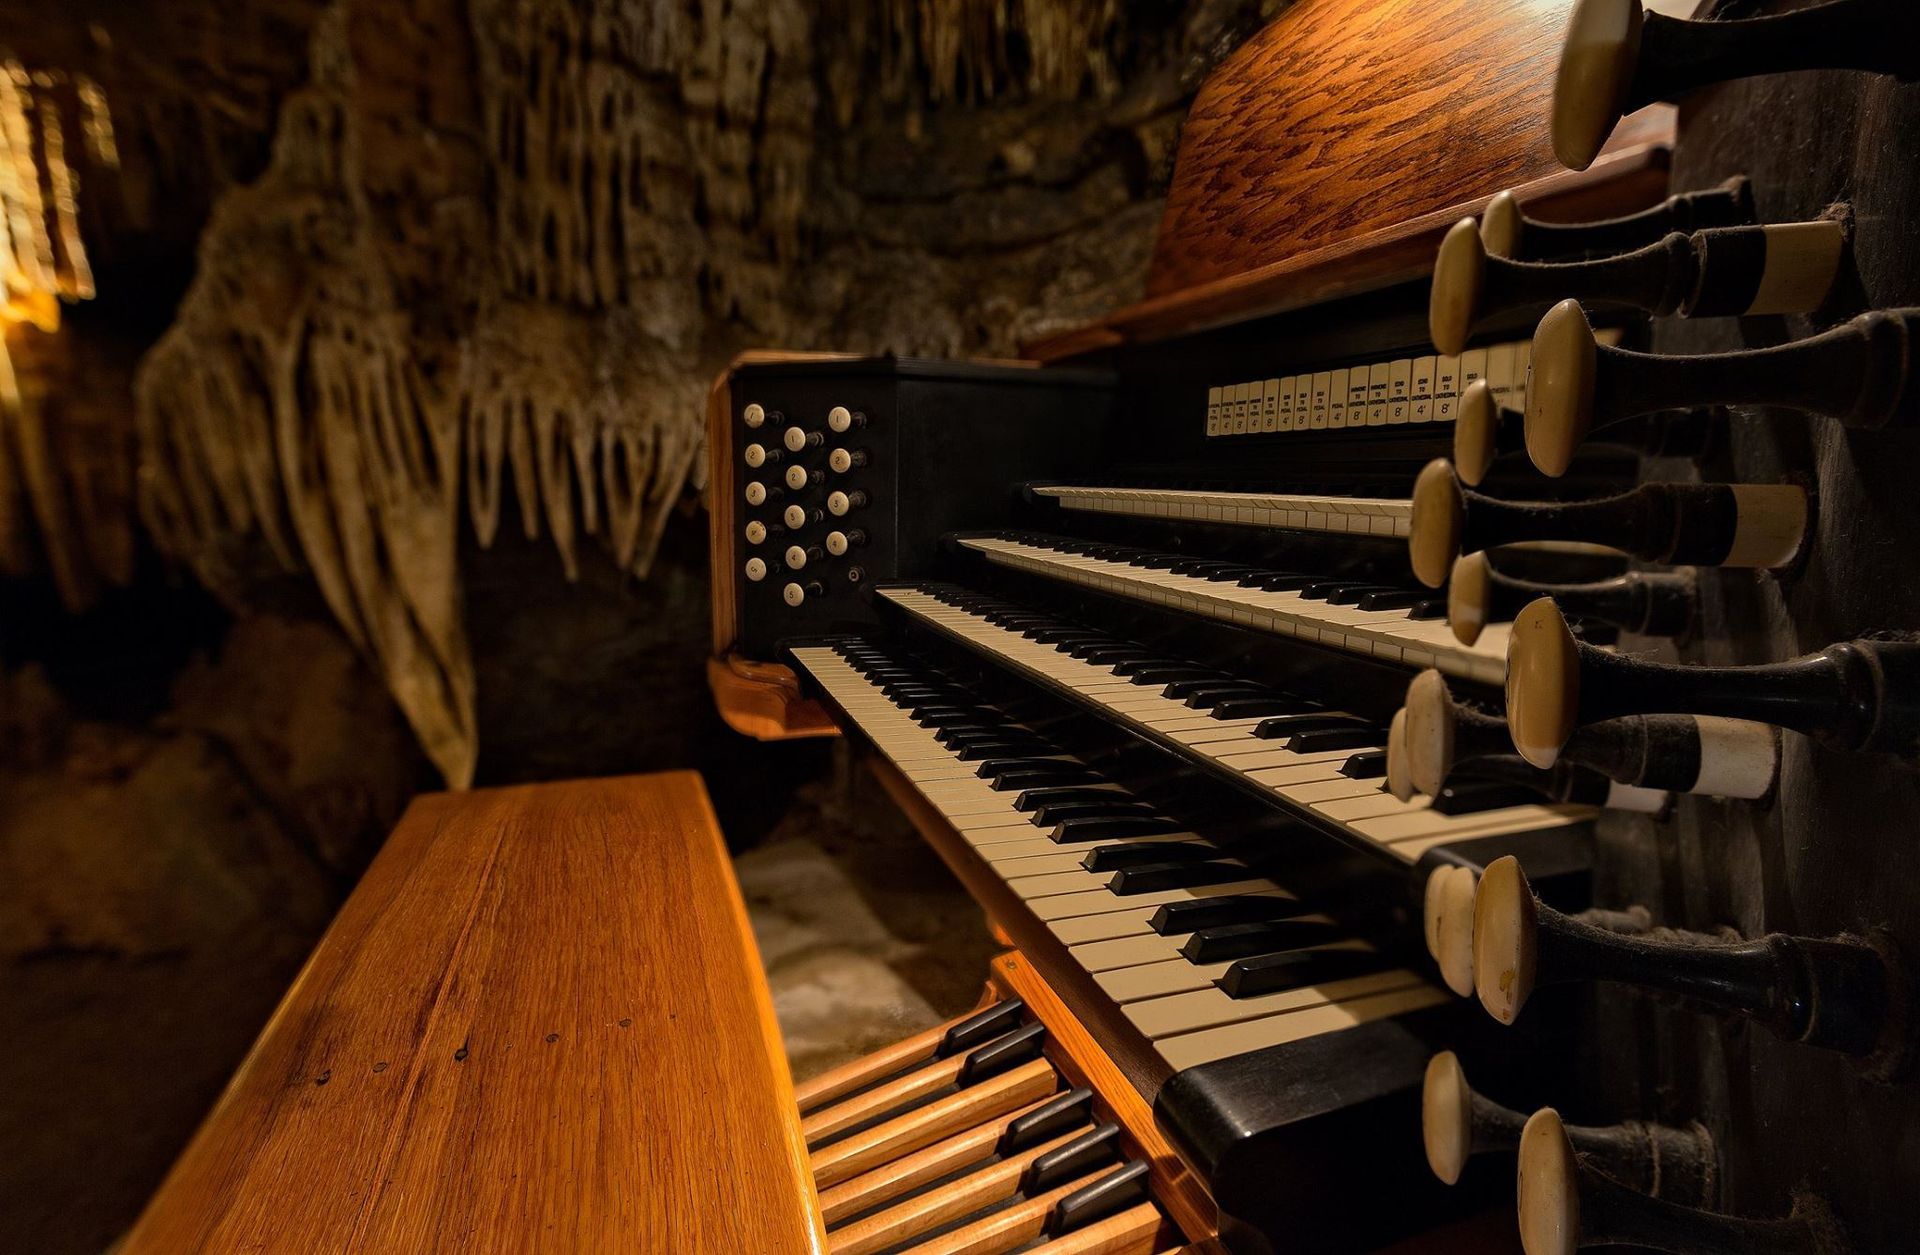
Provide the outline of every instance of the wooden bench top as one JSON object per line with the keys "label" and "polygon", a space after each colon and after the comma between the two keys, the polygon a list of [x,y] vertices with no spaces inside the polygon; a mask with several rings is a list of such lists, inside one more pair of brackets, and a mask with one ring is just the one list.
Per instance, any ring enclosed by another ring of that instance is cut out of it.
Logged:
{"label": "wooden bench top", "polygon": [[789,1252],[825,1249],[788,1067],[731,865],[699,776],[679,773],[425,796],[415,802],[325,935],[223,1095],[128,1236],[125,1253],[508,1250]]}

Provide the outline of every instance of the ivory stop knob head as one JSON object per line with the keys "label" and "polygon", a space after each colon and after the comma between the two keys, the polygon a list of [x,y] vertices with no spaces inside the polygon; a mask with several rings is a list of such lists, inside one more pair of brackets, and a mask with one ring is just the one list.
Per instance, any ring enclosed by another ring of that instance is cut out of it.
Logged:
{"label": "ivory stop knob head", "polygon": [[764,504],[767,498],[767,491],[765,485],[759,481],[751,481],[745,486],[744,495],[748,505],[757,506]]}
{"label": "ivory stop knob head", "polygon": [[1448,584],[1448,621],[1454,635],[1462,644],[1470,646],[1476,642],[1485,627],[1492,596],[1492,575],[1490,565],[1484,551],[1461,556],[1454,562]]}
{"label": "ivory stop knob head", "polygon": [[1477,378],[1462,392],[1456,415],[1453,451],[1455,471],[1461,480],[1471,486],[1478,486],[1489,471],[1498,453],[1498,435],[1500,408],[1489,382]]}
{"label": "ivory stop knob head", "polygon": [[805,591],[798,582],[790,582],[783,587],[782,594],[784,603],[791,607],[798,607],[804,602],[806,595]]}
{"label": "ivory stop knob head", "polygon": [[1439,885],[1435,899],[1430,904],[1436,912],[1432,925],[1436,963],[1445,983],[1457,996],[1470,997],[1475,992],[1474,943],[1476,880],[1475,873],[1465,867],[1452,867]]}
{"label": "ivory stop knob head", "polygon": [[799,465],[794,465],[787,468],[784,474],[784,482],[789,489],[797,491],[806,487],[810,477],[807,469]]}
{"label": "ivory stop knob head", "polygon": [[1531,460],[1545,475],[1563,476],[1591,427],[1599,350],[1589,322],[1577,301],[1567,300],[1556,305],[1539,323],[1531,348],[1530,375],[1525,405],[1525,442]]}
{"label": "ivory stop knob head", "polygon": [[1544,769],[1553,767],[1574,727],[1579,704],[1580,680],[1578,647],[1559,608],[1551,597],[1541,597],[1528,604],[1515,619],[1509,639],[1506,690],[1507,721],[1517,752],[1530,763]]}
{"label": "ivory stop knob head", "polygon": [[765,524],[757,520],[747,522],[744,530],[745,538],[749,544],[757,545],[765,541],[767,534]]}
{"label": "ivory stop knob head", "polygon": [[852,424],[852,417],[851,412],[846,406],[835,406],[829,412],[827,420],[829,429],[836,433],[843,433],[849,430]]}
{"label": "ivory stop knob head", "polygon": [[745,425],[751,429],[757,429],[763,425],[766,417],[764,407],[758,403],[751,403],[744,408],[742,417]]}
{"label": "ivory stop knob head", "polygon": [[1477,223],[1470,217],[1456,223],[1444,237],[1435,262],[1429,308],[1429,331],[1434,344],[1442,354],[1457,355],[1463,352],[1478,314],[1486,256]]}
{"label": "ivory stop knob head", "polygon": [[1509,855],[1493,861],[1478,880],[1472,916],[1472,983],[1484,1008],[1500,1023],[1513,1024],[1534,987],[1537,969],[1537,905],[1527,879],[1516,857]]}
{"label": "ivory stop knob head", "polygon": [[804,568],[807,562],[806,550],[798,544],[790,547],[785,551],[784,558],[785,564],[789,569],[798,570]]}
{"label": "ivory stop knob head", "polygon": [[1585,170],[1595,160],[1624,111],[1638,62],[1644,18],[1641,0],[1577,0],[1569,19],[1555,83],[1552,110],[1552,142],[1557,158],[1570,169]]}
{"label": "ivory stop knob head", "polygon": [[845,473],[852,469],[853,461],[851,453],[847,449],[837,448],[830,452],[828,460],[829,468],[836,473]]}
{"label": "ivory stop knob head", "polygon": [[1416,676],[1410,684],[1403,710],[1405,714],[1404,740],[1409,776],[1415,789],[1431,796],[1440,792],[1451,769],[1454,734],[1453,701],[1440,671],[1429,669]]}
{"label": "ivory stop knob head", "polygon": [[801,506],[796,504],[787,506],[783,514],[783,521],[789,529],[796,530],[804,526],[807,521],[807,511]]}
{"label": "ivory stop knob head", "polygon": [[837,517],[845,516],[852,507],[851,498],[845,493],[838,490],[828,495],[827,502],[827,508],[830,513]]}
{"label": "ivory stop knob head", "polygon": [[1388,792],[1398,800],[1404,802],[1411,801],[1417,791],[1412,781],[1407,759],[1405,729],[1407,712],[1403,709],[1393,714],[1388,737],[1385,784]]}
{"label": "ivory stop knob head", "polygon": [[789,427],[783,435],[782,439],[787,450],[791,452],[799,452],[808,445],[808,433],[797,425]]}
{"label": "ivory stop knob head", "polygon": [[1442,1051],[1431,1058],[1425,1072],[1422,1100],[1423,1140],[1429,1165],[1437,1178],[1450,1185],[1456,1184],[1471,1153],[1472,1117],[1472,1093],[1456,1055],[1450,1051]]}
{"label": "ivory stop knob head", "polygon": [[1428,587],[1439,588],[1444,584],[1459,550],[1465,519],[1465,499],[1451,464],[1446,459],[1435,459],[1421,471],[1414,486],[1408,540],[1413,573]]}
{"label": "ivory stop knob head", "polygon": [[747,560],[744,566],[744,573],[749,581],[757,582],[763,579],[768,572],[764,561],[758,557],[754,557]]}
{"label": "ivory stop knob head", "polygon": [[767,460],[767,451],[763,446],[757,443],[750,443],[743,451],[743,459],[748,467],[757,469],[765,464]]}
{"label": "ivory stop knob head", "polygon": [[849,548],[849,539],[845,533],[839,530],[829,531],[825,539],[825,548],[829,554],[837,557],[846,555]]}
{"label": "ivory stop knob head", "polygon": [[1560,1117],[1553,1108],[1543,1108],[1530,1117],[1521,1133],[1517,1178],[1517,1211],[1523,1248],[1528,1255],[1573,1255],[1579,1246],[1580,1212],[1575,1153]]}
{"label": "ivory stop knob head", "polygon": [[1517,260],[1524,226],[1524,219],[1517,200],[1510,191],[1503,191],[1494,196],[1481,216],[1480,235],[1485,252],[1491,256]]}

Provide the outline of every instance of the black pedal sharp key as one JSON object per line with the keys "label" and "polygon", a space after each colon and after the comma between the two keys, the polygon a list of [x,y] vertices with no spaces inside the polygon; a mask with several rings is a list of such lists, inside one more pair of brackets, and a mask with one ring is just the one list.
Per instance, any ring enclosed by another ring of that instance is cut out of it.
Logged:
{"label": "black pedal sharp key", "polygon": [[1340,770],[1340,774],[1351,779],[1382,779],[1386,773],[1387,751],[1383,749],[1371,749],[1359,752],[1346,759]]}
{"label": "black pedal sharp key", "polygon": [[1155,863],[1174,863],[1186,861],[1203,861],[1219,854],[1218,849],[1204,841],[1178,842],[1149,841],[1102,846],[1089,850],[1082,860],[1082,867],[1091,872],[1108,872],[1135,865]]}
{"label": "black pedal sharp key", "polygon": [[1007,1124],[997,1148],[999,1154],[1008,1157],[1061,1136],[1090,1122],[1092,1118],[1092,1092],[1090,1088],[1080,1087],[1063,1092],[1039,1107],[1015,1118]]}
{"label": "black pedal sharp key", "polygon": [[1115,871],[1107,884],[1108,890],[1118,896],[1225,883],[1249,878],[1254,874],[1245,866],[1208,860],[1193,862],[1172,862],[1125,867]]}
{"label": "black pedal sharp key", "polygon": [[1343,939],[1338,926],[1318,921],[1290,919],[1238,923],[1197,931],[1181,947],[1182,956],[1195,963],[1212,963],[1326,944]]}
{"label": "black pedal sharp key", "polygon": [[1373,950],[1295,950],[1246,958],[1234,962],[1216,983],[1229,997],[1238,999],[1352,978],[1387,969],[1393,963],[1389,956]]}
{"label": "black pedal sharp key", "polygon": [[1238,894],[1161,904],[1149,922],[1149,928],[1158,935],[1171,936],[1240,923],[1285,919],[1315,912],[1311,906],[1300,900],[1286,897]]}
{"label": "black pedal sharp key", "polygon": [[1111,1163],[1120,1158],[1119,1126],[1115,1123],[1103,1122],[1065,1144],[1037,1157],[1028,1165],[1020,1183],[1020,1191],[1029,1196],[1041,1194],[1084,1176],[1096,1168]]}
{"label": "black pedal sharp key", "polygon": [[1136,1160],[1116,1169],[1099,1179],[1061,1199],[1050,1212],[1044,1231],[1047,1238],[1057,1238],[1098,1220],[1135,1206],[1149,1198],[1149,1164],[1143,1160]]}
{"label": "black pedal sharp key", "polygon": [[997,1038],[974,1050],[963,1062],[956,1079],[956,1085],[963,1088],[1039,1057],[1045,1040],[1045,1025],[1035,1021]]}
{"label": "black pedal sharp key", "polygon": [[1129,817],[1069,819],[1055,825],[1050,836],[1053,841],[1061,844],[1106,840],[1123,837],[1160,835],[1180,831],[1182,827],[1174,821],[1163,817]]}
{"label": "black pedal sharp key", "polygon": [[1025,1010],[1023,1001],[1018,996],[1001,1001],[951,1026],[943,1036],[935,1052],[935,1058],[946,1058],[989,1041],[1017,1027]]}

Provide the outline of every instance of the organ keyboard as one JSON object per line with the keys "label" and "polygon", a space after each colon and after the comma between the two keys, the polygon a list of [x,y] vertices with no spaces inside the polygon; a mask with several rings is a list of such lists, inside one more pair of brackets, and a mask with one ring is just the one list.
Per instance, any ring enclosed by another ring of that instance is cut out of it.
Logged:
{"label": "organ keyboard", "polygon": [[[1906,54],[1858,52],[1847,33],[1910,25],[1900,5],[1848,0],[1778,19],[1732,4],[1728,21],[1640,20],[1634,0],[1546,5],[1567,43],[1528,132],[1589,172],[1570,210],[1564,173],[1433,197],[1322,249],[1297,223],[1363,219],[1304,171],[1247,170],[1212,125],[1246,124],[1261,96],[1231,86],[1196,109],[1147,302],[1032,349],[1062,386],[1019,441],[978,435],[1001,394],[961,387],[940,412],[942,446],[963,451],[965,489],[942,482],[954,462],[867,466],[869,502],[921,493],[940,527],[866,509],[864,550],[804,567],[835,613],[748,613],[739,535],[763,522],[722,508],[713,527],[716,601],[716,696],[759,736],[831,722],[869,752],[891,795],[1123,1072],[1216,1210],[1232,1249],[1366,1249],[1384,1238],[1329,1193],[1291,1189],[1292,1152],[1340,1164],[1375,1113],[1413,1101],[1412,1057],[1444,1046],[1501,1090],[1468,1105],[1500,1116],[1498,1142],[1434,1160],[1465,1193],[1406,1196],[1403,1233],[1495,1201],[1532,1255],[1626,1232],[1550,1216],[1591,1196],[1667,1249],[1735,1249],[1728,1234],[1803,1235],[1832,1200],[1849,1249],[1900,1249],[1868,1186],[1844,1170],[1844,1121],[1825,1121],[1784,1170],[1767,1128],[1810,1125],[1787,1094],[1858,1095],[1906,1066],[1903,941],[1920,940],[1920,910],[1866,868],[1887,854],[1863,836],[1832,861],[1798,853],[1833,841],[1803,796],[1867,834],[1886,826],[1866,799],[1891,790],[1896,815],[1920,805],[1911,766],[1862,768],[1847,752],[1911,753],[1920,682],[1907,675],[1920,598],[1852,568],[1911,565],[1859,539],[1920,526],[1908,488],[1916,267],[1895,240],[1914,177],[1793,165],[1820,142],[1800,132],[1778,152],[1718,100],[1799,116],[1763,73],[1786,62],[1905,72]],[[744,408],[757,405],[811,430],[829,403],[874,416],[866,440],[931,444],[839,364],[744,364],[723,378],[710,420],[716,481],[739,462]],[[1629,154],[1658,121],[1616,125],[1621,106],[1679,84],[1731,139],[1690,126],[1643,182]],[[1648,1016],[1621,985],[1673,992],[1867,1062],[1785,1056],[1677,1012]],[[1914,91],[1840,71],[1816,89],[1832,109],[1920,124]],[[1358,0],[1298,5],[1273,28],[1341,46]],[[1692,1156],[1680,1205],[1643,1169],[1647,1138]],[[1530,1143],[1519,1129],[1546,1099],[1625,1119],[1547,1127]],[[1560,1129],[1621,1178],[1602,1190],[1555,1155]],[[1502,1037],[1447,990],[1534,1025],[1531,1038]],[[1550,1193],[1510,1184],[1515,1152],[1556,1182]],[[1210,193],[1260,185],[1261,223]],[[1302,251],[1224,259],[1238,242],[1285,238]],[[1364,1102],[1324,1068],[1358,1059]],[[1826,1004],[1804,1034],[1796,997]],[[1399,21],[1419,24],[1427,9],[1391,0]]]}
{"label": "organ keyboard", "polygon": [[[795,1094],[737,997],[713,1001],[759,1101],[758,1175],[793,1197],[756,1250],[1356,1253],[1404,1241],[1546,1255],[1621,1240],[1673,1251],[1876,1255],[1910,1249],[1911,1163],[1859,1148],[1906,1145],[1920,1115],[1914,1086],[1920,719],[1916,359],[1920,105],[1913,5],[1900,0],[1724,0],[1683,21],[1627,0],[1300,0],[1216,72],[1186,125],[1144,301],[1028,348],[1027,364],[757,352],[735,362],[710,394],[708,434],[715,702],[732,727],[765,740],[843,733],[1012,948],[993,961],[983,1010],[800,1086]],[[192,1234],[262,1212],[237,1205],[235,1145],[297,1145],[306,1115],[272,1067],[250,1067],[234,1092],[279,1110],[260,1139],[248,1113],[215,1121],[143,1233]],[[400,1134],[336,1187],[371,1192],[351,1232],[391,1222],[395,1164],[436,1207],[448,1177]],[[278,1062],[320,986],[303,980],[262,1046]],[[713,889],[713,840],[687,865],[684,833],[661,848]],[[668,1031],[670,1074],[704,1075],[705,1056]],[[755,1146],[703,1090],[724,1145]],[[707,912],[715,964],[743,965]],[[1669,110],[1622,111],[1684,94],[1684,128]],[[510,866],[539,852],[489,835]],[[450,878],[496,864],[469,851]]]}

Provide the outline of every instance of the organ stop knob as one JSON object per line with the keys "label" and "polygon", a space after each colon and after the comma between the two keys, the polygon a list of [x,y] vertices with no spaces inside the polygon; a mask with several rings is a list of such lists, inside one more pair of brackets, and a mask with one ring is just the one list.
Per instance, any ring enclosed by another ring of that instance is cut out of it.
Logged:
{"label": "organ stop knob", "polygon": [[1480,234],[1488,255],[1516,260],[1540,260],[1624,252],[1651,244],[1672,233],[1751,224],[1756,219],[1750,181],[1737,175],[1716,188],[1673,195],[1646,210],[1612,219],[1577,224],[1538,221],[1526,215],[1514,193],[1505,190],[1493,198],[1480,219]]}
{"label": "organ stop knob", "polygon": [[1622,116],[1649,103],[1676,98],[1702,86],[1731,79],[1806,69],[1857,69],[1913,79],[1920,70],[1920,7],[1907,0],[1835,0],[1783,14],[1734,20],[1685,21],[1643,11],[1642,0],[1578,0],[1568,24],[1551,108],[1554,153],[1571,169],[1587,169]]}
{"label": "organ stop knob", "polygon": [[1920,414],[1920,389],[1913,388],[1915,343],[1920,340],[1920,308],[1870,311],[1822,334],[1774,347],[1700,356],[1668,356],[1640,353],[1599,344],[1579,303],[1567,300],[1554,307],[1540,322],[1533,342],[1525,424],[1526,447],[1535,465],[1547,475],[1563,475],[1588,433],[1654,411],[1704,406],[1771,405],[1822,415],[1848,426],[1868,429],[1910,423]]}

